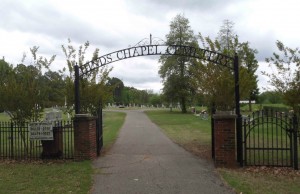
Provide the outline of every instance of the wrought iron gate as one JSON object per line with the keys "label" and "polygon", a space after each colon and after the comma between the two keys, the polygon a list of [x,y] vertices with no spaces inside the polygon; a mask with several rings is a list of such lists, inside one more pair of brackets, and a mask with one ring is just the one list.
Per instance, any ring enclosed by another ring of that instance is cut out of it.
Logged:
{"label": "wrought iron gate", "polygon": [[293,114],[282,112],[278,112],[274,110],[262,110],[253,113],[247,117],[243,117],[243,128],[244,160],[244,165],[261,166],[269,166],[292,167],[295,169],[298,169],[298,157],[297,132],[298,128],[297,123],[297,118],[295,114]]}

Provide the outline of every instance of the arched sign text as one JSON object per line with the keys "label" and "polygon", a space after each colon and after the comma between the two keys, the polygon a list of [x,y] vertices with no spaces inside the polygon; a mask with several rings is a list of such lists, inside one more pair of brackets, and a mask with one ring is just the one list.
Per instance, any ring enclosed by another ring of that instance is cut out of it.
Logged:
{"label": "arched sign text", "polygon": [[130,58],[138,57],[142,56],[161,55],[174,55],[179,56],[190,57],[200,59],[207,61],[224,66],[229,67],[227,68],[233,69],[233,62],[234,58],[212,51],[195,47],[182,45],[145,45],[141,46],[131,47],[113,52],[99,57],[95,60],[89,62],[80,67],[81,71],[81,75],[84,75],[98,68],[114,62]]}

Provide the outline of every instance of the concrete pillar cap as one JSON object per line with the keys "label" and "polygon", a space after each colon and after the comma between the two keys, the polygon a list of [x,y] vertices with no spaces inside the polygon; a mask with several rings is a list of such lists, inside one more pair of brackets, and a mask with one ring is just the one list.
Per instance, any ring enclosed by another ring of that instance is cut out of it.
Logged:
{"label": "concrete pillar cap", "polygon": [[233,119],[237,118],[237,115],[232,111],[220,111],[216,112],[213,116],[214,119]]}
{"label": "concrete pillar cap", "polygon": [[75,117],[90,117],[90,115],[88,114],[75,114]]}

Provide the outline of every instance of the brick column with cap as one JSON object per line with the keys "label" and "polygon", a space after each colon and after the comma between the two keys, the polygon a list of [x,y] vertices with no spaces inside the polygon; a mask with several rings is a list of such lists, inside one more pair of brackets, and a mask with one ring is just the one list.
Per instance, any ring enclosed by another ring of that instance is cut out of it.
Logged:
{"label": "brick column with cap", "polygon": [[88,160],[95,159],[97,156],[96,135],[96,118],[88,115],[86,114],[76,114],[73,120],[74,124],[74,158],[77,160]]}
{"label": "brick column with cap", "polygon": [[236,115],[232,114],[228,111],[224,111],[222,112],[217,112],[217,113],[213,115],[214,121],[214,135],[215,149],[215,153],[214,162],[216,167],[234,168],[238,167],[238,165],[236,157],[236,134],[235,123]]}

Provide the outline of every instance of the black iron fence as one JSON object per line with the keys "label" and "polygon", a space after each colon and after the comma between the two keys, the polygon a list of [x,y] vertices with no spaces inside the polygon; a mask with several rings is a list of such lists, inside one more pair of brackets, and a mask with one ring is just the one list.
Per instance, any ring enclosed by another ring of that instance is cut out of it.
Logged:
{"label": "black iron fence", "polygon": [[29,123],[23,123],[21,124],[13,122],[0,122],[0,159],[11,159],[15,160],[32,159],[49,158],[70,159],[74,159],[74,130],[72,121],[57,121],[53,123],[53,132],[54,140],[34,140],[30,139]]}
{"label": "black iron fence", "polygon": [[274,110],[263,110],[252,113],[248,116],[243,118],[244,154],[244,165],[265,166],[271,166],[292,167],[298,170],[298,146],[299,148],[297,137],[298,139],[298,128],[297,115],[286,112],[281,112]]}

